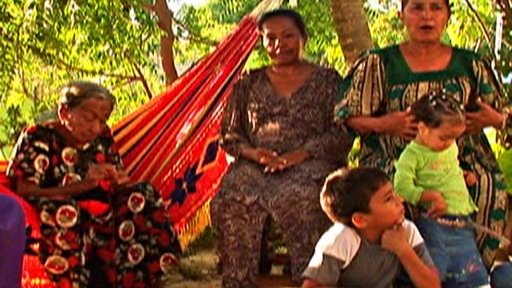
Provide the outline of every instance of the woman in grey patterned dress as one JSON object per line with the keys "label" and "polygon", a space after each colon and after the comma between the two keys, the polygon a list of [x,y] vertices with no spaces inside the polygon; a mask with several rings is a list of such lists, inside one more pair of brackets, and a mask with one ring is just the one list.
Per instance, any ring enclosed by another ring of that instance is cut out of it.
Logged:
{"label": "woman in grey patterned dress", "polygon": [[330,224],[319,206],[319,194],[324,179],[330,171],[346,164],[346,156],[353,142],[334,125],[332,115],[341,78],[336,71],[309,63],[301,59],[306,37],[305,26],[299,14],[290,10],[275,10],[264,15],[259,22],[263,44],[272,61],[272,65],[251,72],[243,76],[235,86],[225,112],[222,124],[222,147],[236,159],[224,179],[220,191],[212,201],[212,219],[220,237],[219,250],[222,262],[222,287],[256,287],[255,276],[257,272],[263,227],[268,215],[273,218],[283,233],[284,240],[290,252],[293,279],[300,283],[300,275],[307,263],[321,234]]}

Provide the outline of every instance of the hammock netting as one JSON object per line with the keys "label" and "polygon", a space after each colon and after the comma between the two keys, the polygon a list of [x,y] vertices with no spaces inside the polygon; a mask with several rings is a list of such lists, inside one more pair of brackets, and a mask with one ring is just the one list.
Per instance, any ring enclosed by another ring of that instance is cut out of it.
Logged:
{"label": "hammock netting", "polygon": [[[251,13],[244,17],[231,33],[216,47],[215,51],[203,59],[158,96],[128,115],[112,127],[117,147],[132,181],[149,181],[161,192],[163,198],[169,205],[169,212],[183,250],[210,224],[209,205],[228,166],[226,155],[219,147],[219,131],[223,108],[233,87],[258,39],[257,19],[265,12],[279,7],[282,1],[264,0]],[[37,256],[25,255],[23,268],[22,287],[57,287],[48,278]],[[39,239],[39,220],[33,207],[9,190],[9,182],[5,175],[7,162],[0,162],[0,193],[8,194],[17,199],[24,207],[32,238]],[[32,247],[37,251],[37,243]]]}

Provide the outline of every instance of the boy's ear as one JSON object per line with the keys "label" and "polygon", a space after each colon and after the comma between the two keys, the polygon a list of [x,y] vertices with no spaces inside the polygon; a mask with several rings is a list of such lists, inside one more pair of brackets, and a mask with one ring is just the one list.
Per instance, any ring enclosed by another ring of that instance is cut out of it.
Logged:
{"label": "boy's ear", "polygon": [[366,228],[368,224],[367,216],[363,213],[357,212],[352,215],[351,221],[355,228],[359,229]]}

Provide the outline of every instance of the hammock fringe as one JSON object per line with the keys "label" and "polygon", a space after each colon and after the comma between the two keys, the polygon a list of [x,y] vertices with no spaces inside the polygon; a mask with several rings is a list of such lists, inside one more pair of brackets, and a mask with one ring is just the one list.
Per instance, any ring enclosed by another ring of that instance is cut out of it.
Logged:
{"label": "hammock fringe", "polygon": [[211,225],[210,208],[210,200],[208,200],[189,218],[186,224],[181,227],[177,228],[178,239],[183,250],[186,250],[190,244],[194,242],[202,233],[206,228]]}

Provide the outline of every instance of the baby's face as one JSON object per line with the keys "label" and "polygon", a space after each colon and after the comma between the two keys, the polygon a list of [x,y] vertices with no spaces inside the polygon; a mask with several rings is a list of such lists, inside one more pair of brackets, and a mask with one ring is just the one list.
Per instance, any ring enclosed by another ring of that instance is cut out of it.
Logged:
{"label": "baby's face", "polygon": [[423,129],[419,129],[418,133],[422,143],[424,145],[435,151],[442,151],[448,148],[465,132],[466,126],[464,122],[460,121],[455,122],[449,121],[444,121],[440,126],[436,128],[432,128],[426,127]]}

